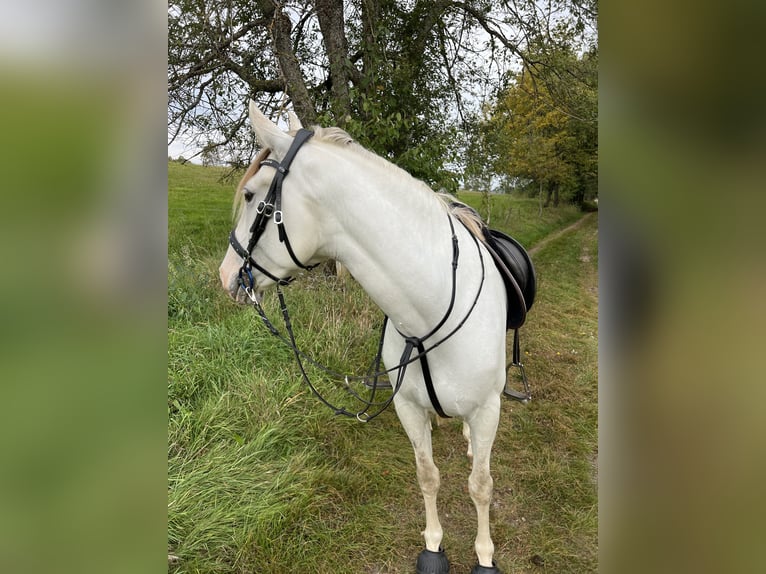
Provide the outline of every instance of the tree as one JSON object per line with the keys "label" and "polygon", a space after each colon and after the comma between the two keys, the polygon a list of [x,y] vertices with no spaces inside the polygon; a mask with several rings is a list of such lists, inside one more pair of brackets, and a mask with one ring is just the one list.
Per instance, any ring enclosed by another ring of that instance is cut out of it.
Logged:
{"label": "tree", "polygon": [[558,65],[549,67],[545,74],[534,75],[526,68],[511,77],[508,85],[501,93],[489,119],[484,124],[485,134],[493,155],[495,170],[509,177],[527,179],[541,196],[545,193],[545,206],[552,202],[557,206],[561,197],[581,205],[596,194],[597,177],[597,50],[594,46],[578,58],[569,48],[559,48],[549,60]]}
{"label": "tree", "polygon": [[168,119],[171,138],[184,131],[224,149],[229,161],[240,162],[253,155],[255,144],[247,125],[246,102],[251,97],[270,113],[290,105],[306,126],[314,123],[340,125],[361,143],[432,184],[455,189],[457,176],[446,167],[462,158],[459,134],[470,123],[470,106],[496,91],[499,78],[522,60],[533,70],[546,70],[546,58],[527,59],[529,42],[548,35],[552,22],[565,22],[575,35],[594,34],[595,0],[553,0],[543,8],[532,0],[491,1],[485,0],[297,0],[282,2],[271,0],[170,0],[168,11]]}

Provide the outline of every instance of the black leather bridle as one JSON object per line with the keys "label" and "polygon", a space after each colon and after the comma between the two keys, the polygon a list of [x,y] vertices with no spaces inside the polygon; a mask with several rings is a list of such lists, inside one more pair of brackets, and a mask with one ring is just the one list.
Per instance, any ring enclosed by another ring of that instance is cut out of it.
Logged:
{"label": "black leather bridle", "polygon": [[252,300],[256,298],[254,292],[255,282],[252,272],[253,268],[259,271],[279,285],[286,285],[293,281],[293,277],[281,278],[272,273],[256,262],[252,255],[253,250],[266,228],[268,221],[272,219],[277,226],[280,242],[284,244],[294,263],[301,269],[312,270],[317,265],[307,265],[301,262],[296,255],[290,243],[284,224],[283,212],[281,208],[282,198],[282,187],[283,181],[296,154],[303,144],[314,135],[312,131],[301,128],[296,134],[290,148],[281,163],[271,158],[261,161],[260,166],[267,165],[277,170],[271,182],[267,195],[257,206],[255,219],[249,231],[250,237],[247,248],[243,247],[236,237],[235,230],[230,231],[229,242],[237,254],[244,259],[238,274],[238,284]]}

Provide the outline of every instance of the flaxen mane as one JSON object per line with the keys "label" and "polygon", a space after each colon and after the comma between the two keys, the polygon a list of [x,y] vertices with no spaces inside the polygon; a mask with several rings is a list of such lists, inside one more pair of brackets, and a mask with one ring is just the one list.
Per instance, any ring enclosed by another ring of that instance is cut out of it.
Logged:
{"label": "flaxen mane", "polygon": [[[368,150],[354,141],[352,137],[342,129],[335,127],[328,128],[314,127],[316,139],[342,146],[346,146],[370,159],[386,165],[391,170],[405,172],[384,158]],[[482,231],[484,224],[479,214],[472,208],[448,194],[442,193],[435,193],[442,203],[457,219],[461,221],[470,232],[483,242],[484,238]],[[423,182],[419,182],[424,190],[434,193],[430,187]]]}
{"label": "flaxen mane", "polygon": [[[336,127],[327,127],[313,126],[314,136],[316,140],[347,148],[370,160],[374,161],[392,171],[411,177],[408,173],[389,161],[365,148],[357,142],[343,129]],[[474,209],[459,201],[454,197],[445,193],[436,193],[424,182],[418,180],[423,190],[435,195],[447,210],[463,223],[468,230],[480,240],[484,240],[482,231],[484,224],[480,216]],[[243,189],[246,183],[259,171],[261,162],[269,155],[270,150],[266,148],[259,152],[244,174],[237,187],[233,205],[233,217],[235,222],[239,217],[244,201]]]}
{"label": "flaxen mane", "polygon": [[478,212],[469,206],[455,199],[454,197],[447,194],[437,194],[454,216],[475,236],[480,240],[484,241],[483,229],[485,225]]}
{"label": "flaxen mane", "polygon": [[256,156],[242,177],[237,186],[233,201],[232,212],[233,220],[238,221],[244,202],[244,198],[243,189],[246,183],[259,171],[261,162],[269,155],[270,149],[264,147]]}

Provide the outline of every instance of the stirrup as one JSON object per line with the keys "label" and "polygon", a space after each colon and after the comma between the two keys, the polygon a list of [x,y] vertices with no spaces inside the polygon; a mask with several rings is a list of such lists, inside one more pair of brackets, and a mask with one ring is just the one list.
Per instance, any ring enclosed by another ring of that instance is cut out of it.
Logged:
{"label": "stirrup", "polygon": [[[506,384],[502,393],[512,399],[527,404],[531,399],[531,394],[529,388],[528,382],[523,364],[519,362],[510,362],[506,368]],[[524,392],[520,392],[509,388],[508,383],[508,375],[511,367],[518,367],[520,371],[524,388]]]}

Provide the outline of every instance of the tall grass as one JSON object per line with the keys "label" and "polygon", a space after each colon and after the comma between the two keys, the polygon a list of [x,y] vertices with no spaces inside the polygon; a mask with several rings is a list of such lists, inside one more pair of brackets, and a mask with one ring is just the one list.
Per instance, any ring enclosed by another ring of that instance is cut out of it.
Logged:
{"label": "tall grass", "polygon": [[[255,313],[232,304],[218,286],[217,267],[226,247],[233,183],[219,181],[223,170],[171,163],[169,196],[168,529],[169,568],[175,573],[410,572],[422,544],[423,510],[411,448],[392,408],[368,425],[335,417],[308,393],[290,351],[263,329]],[[527,405],[505,402],[493,459],[495,486],[492,519],[497,561],[505,571],[595,572],[596,340],[596,219],[588,224],[546,246],[535,258],[540,283],[538,300],[523,331],[523,349],[535,399]],[[313,273],[286,289],[300,345],[318,360],[344,372],[363,373],[374,353],[381,315],[355,282]],[[467,492],[468,463],[459,424],[449,422],[434,429],[435,459],[443,474],[439,505],[453,574],[468,572],[474,562],[475,512]],[[548,210],[538,219],[536,203],[497,197],[513,215],[506,230],[527,245],[577,218],[574,209]],[[312,379],[338,404],[352,404],[342,384],[311,370]],[[279,317],[273,298],[266,300],[270,316]]]}

